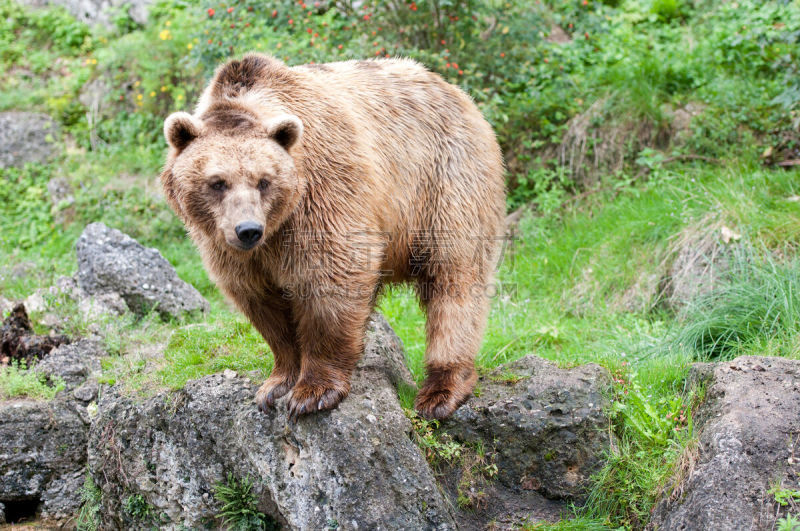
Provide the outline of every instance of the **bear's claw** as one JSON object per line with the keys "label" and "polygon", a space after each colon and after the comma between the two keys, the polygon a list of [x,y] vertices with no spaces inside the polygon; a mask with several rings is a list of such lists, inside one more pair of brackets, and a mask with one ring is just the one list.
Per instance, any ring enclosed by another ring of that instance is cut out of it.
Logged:
{"label": "bear's claw", "polygon": [[259,410],[266,413],[268,409],[273,408],[277,400],[285,395],[291,390],[294,385],[293,379],[283,376],[271,375],[262,385],[259,389],[256,395],[256,400]]}
{"label": "bear's claw", "polygon": [[299,381],[292,390],[287,406],[290,420],[295,421],[301,416],[313,413],[319,411],[329,410],[335,408],[348,393],[348,389],[334,388],[328,388],[318,385],[310,385]]}
{"label": "bear's claw", "polygon": [[463,394],[463,396],[459,396],[450,389],[439,389],[431,387],[423,387],[415,401],[415,408],[419,414],[425,418],[430,419],[440,420],[448,417],[469,398],[469,394]]}

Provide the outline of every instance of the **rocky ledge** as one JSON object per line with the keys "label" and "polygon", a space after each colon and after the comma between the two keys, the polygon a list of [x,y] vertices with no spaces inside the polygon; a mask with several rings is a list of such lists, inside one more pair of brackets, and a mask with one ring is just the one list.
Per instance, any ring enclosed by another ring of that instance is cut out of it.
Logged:
{"label": "rocky ledge", "polygon": [[786,515],[788,507],[776,503],[776,491],[784,490],[796,492],[800,483],[800,450],[797,446],[800,441],[800,361],[773,357],[741,357],[729,362],[693,365],[688,382],[706,388],[706,397],[695,415],[695,429],[699,439],[697,446],[688,448],[671,486],[654,511],[649,529],[668,530],[706,529],[711,530],[774,530],[778,518]]}

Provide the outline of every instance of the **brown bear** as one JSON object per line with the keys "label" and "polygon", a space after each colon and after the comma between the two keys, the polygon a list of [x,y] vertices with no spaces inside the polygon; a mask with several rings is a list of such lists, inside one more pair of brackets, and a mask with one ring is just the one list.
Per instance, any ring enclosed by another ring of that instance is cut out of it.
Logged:
{"label": "brown bear", "polygon": [[416,400],[417,411],[429,418],[447,418],[470,394],[477,378],[474,364],[487,320],[488,292],[499,253],[505,208],[504,171],[501,153],[491,128],[468,95],[412,60],[396,59],[356,61],[290,67],[272,57],[252,53],[221,66],[202,95],[193,115],[180,111],[166,118],[163,131],[171,149],[161,178],[168,203],[184,221],[212,279],[264,337],[274,355],[274,368],[255,398],[262,411],[287,393],[290,417],[333,408],[349,393],[349,377],[363,352],[366,324],[384,283],[412,282],[427,314],[426,378]]}

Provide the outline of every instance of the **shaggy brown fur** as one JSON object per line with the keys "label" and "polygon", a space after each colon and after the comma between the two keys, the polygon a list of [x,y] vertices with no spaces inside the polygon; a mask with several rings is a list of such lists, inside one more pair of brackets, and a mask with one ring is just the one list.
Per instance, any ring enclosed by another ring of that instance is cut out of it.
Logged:
{"label": "shaggy brown fur", "polygon": [[[363,351],[365,327],[381,287],[386,282],[414,282],[427,313],[426,379],[415,404],[420,413],[431,418],[447,417],[469,396],[476,378],[474,359],[482,339],[488,304],[486,293],[498,255],[505,206],[502,159],[493,132],[469,97],[416,63],[408,60],[359,61],[292,67],[265,55],[249,55],[221,66],[200,100],[194,114],[175,113],[165,121],[165,134],[171,149],[161,178],[169,204],[183,218],[213,280],[263,335],[275,356],[275,368],[258,392],[257,401],[263,410],[291,390],[288,406],[292,417],[335,407],[349,392],[349,378]],[[240,236],[243,221],[262,229],[253,247]]]}

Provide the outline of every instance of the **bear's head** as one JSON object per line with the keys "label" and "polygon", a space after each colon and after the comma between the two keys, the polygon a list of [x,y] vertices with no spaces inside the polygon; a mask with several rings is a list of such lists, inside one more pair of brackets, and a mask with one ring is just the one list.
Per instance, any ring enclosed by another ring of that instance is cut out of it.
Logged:
{"label": "bear's head", "polygon": [[161,178],[167,201],[191,230],[200,232],[222,245],[244,252],[252,250],[281,227],[298,204],[305,190],[305,185],[296,169],[290,150],[296,146],[302,135],[303,125],[295,115],[279,114],[262,120],[246,110],[229,107],[209,108],[200,118],[184,112],[176,112],[168,117],[164,125],[164,133],[171,150]]}

